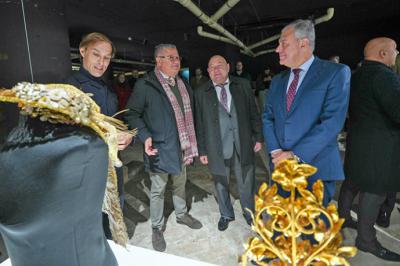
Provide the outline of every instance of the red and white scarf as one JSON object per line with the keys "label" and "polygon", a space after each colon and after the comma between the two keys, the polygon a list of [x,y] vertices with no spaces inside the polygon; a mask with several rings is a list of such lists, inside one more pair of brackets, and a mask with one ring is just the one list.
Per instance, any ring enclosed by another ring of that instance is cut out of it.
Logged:
{"label": "red and white scarf", "polygon": [[160,71],[155,67],[155,73],[158,80],[162,86],[167,95],[173,109],[175,115],[181,148],[183,152],[183,161],[185,165],[192,164],[194,157],[198,156],[197,144],[194,126],[193,117],[192,111],[190,103],[190,98],[183,81],[178,75],[176,78],[179,92],[182,98],[183,106],[183,114],[175,95],[172,91],[166,79],[162,75]]}

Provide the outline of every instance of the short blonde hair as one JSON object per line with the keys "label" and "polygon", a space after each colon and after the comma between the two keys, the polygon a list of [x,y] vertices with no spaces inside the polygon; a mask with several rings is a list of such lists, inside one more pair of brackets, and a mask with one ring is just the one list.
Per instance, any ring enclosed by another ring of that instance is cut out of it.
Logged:
{"label": "short blonde hair", "polygon": [[87,48],[90,45],[99,42],[106,42],[110,44],[112,48],[112,53],[111,55],[113,58],[116,52],[116,49],[114,45],[108,37],[101,33],[96,32],[92,32],[84,36],[81,41],[79,45],[79,49],[83,48]]}

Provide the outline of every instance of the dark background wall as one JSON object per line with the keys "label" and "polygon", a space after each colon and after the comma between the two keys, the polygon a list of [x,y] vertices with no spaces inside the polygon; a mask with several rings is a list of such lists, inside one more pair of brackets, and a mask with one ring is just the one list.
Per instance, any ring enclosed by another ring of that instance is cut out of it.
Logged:
{"label": "dark background wall", "polygon": [[[71,73],[71,65],[69,39],[69,34],[65,14],[65,2],[60,0],[48,1],[28,1],[24,1],[24,13],[21,1],[11,0],[9,1],[0,1],[0,87],[10,88],[18,82],[25,81],[41,83],[52,83],[61,82]],[[18,111],[15,105],[0,103],[0,142],[15,125],[18,121]],[[30,53],[28,53],[28,49],[27,38],[28,40]],[[31,72],[30,63],[33,67]],[[26,23],[24,23],[24,14]],[[31,58],[29,61],[29,54]]]}
{"label": "dark background wall", "polygon": [[[65,2],[60,0],[52,1],[24,1],[26,26],[32,66],[33,80],[42,83],[62,81],[71,71],[69,36],[68,28],[65,15]],[[10,87],[21,81],[32,81],[28,52],[27,40],[25,30],[21,1],[12,0],[0,2],[0,28],[0,54],[2,55],[0,61],[0,86],[6,87]]]}
{"label": "dark background wall", "polygon": [[[75,52],[83,35],[93,31],[105,33],[117,45],[117,58],[139,62],[153,63],[153,47],[160,43],[172,43],[176,44],[183,59],[182,65],[192,70],[199,65],[206,71],[208,59],[215,54],[225,55],[233,67],[235,62],[240,59],[254,78],[268,65],[276,73],[283,69],[278,63],[277,55],[272,53],[253,58],[241,54],[237,46],[201,37],[197,33],[197,26],[203,25],[206,32],[218,33],[206,26],[187,9],[175,1],[165,0],[115,0],[111,1],[101,0],[23,0],[25,6],[26,24],[30,46],[34,80],[38,82],[59,82],[71,72],[70,51]],[[314,19],[326,14],[327,8],[333,7],[335,11],[332,20],[316,26],[317,39],[315,54],[323,59],[333,54],[339,54],[343,62],[353,68],[362,59],[362,51],[366,41],[375,36],[389,36],[399,42],[398,20],[400,13],[400,0],[336,0],[314,1],[282,0],[242,0],[217,21],[246,44],[251,44],[269,36],[279,33],[283,26],[295,19],[302,18]],[[22,11],[21,0],[0,1],[0,73],[0,86],[10,87],[18,81],[31,80],[25,32]],[[210,16],[224,4],[226,0],[209,0],[205,1],[191,0]],[[112,63],[113,69],[127,71],[134,69],[145,70],[152,69],[150,65]],[[260,48],[256,51],[277,47],[277,40]],[[73,62],[79,64],[77,57]]]}
{"label": "dark background wall", "polygon": [[[400,41],[399,26],[398,28],[394,20],[386,19],[374,24],[354,26],[350,23],[346,27],[342,27],[340,31],[336,31],[331,34],[326,28],[328,25],[321,24],[316,26],[316,42],[315,55],[323,59],[327,59],[333,55],[339,55],[341,59],[341,63],[347,64],[353,70],[356,66],[363,58],[363,50],[366,43],[371,39],[377,37],[385,36],[393,39],[397,42],[399,47]],[[247,68],[252,74],[253,78],[266,67],[270,67],[275,73],[277,73],[286,68],[279,65],[278,55],[275,53],[265,54],[254,59],[243,55],[240,56],[243,60]]]}

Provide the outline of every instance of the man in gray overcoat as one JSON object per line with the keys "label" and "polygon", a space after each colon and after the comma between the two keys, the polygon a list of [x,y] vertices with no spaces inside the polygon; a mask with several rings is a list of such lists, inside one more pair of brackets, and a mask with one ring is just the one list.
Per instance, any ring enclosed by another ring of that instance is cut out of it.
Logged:
{"label": "man in gray overcoat", "polygon": [[400,80],[390,67],[394,65],[397,53],[396,42],[388,38],[376,38],[369,41],[364,50],[364,61],[362,65],[353,75],[351,81],[351,89],[349,113],[349,128],[344,168],[346,177],[341,189],[339,200],[339,212],[342,217],[349,219],[350,207],[356,192],[360,192],[356,246],[359,250],[370,253],[382,259],[392,261],[400,261],[400,255],[384,248],[377,240],[374,225],[377,219],[380,207],[385,200],[388,193],[396,192],[400,190],[400,98]]}
{"label": "man in gray overcoat", "polygon": [[229,180],[231,169],[235,172],[242,210],[248,224],[251,224],[251,215],[244,209],[248,208],[254,212],[255,173],[254,156],[260,150],[262,145],[261,120],[255,104],[255,98],[252,92],[250,83],[245,79],[229,76],[229,65],[222,56],[216,55],[209,60],[208,71],[211,80],[200,87],[195,92],[196,126],[196,133],[198,142],[200,161],[204,164],[208,164],[210,170],[213,175],[216,189],[216,195],[221,216],[217,226],[220,231],[226,230],[230,221],[235,219],[229,193]]}

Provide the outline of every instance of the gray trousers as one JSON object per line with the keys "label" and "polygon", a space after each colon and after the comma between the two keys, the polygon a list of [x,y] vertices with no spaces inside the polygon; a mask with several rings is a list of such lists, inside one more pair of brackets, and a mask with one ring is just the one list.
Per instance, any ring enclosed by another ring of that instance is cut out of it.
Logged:
{"label": "gray trousers", "polygon": [[231,159],[226,159],[225,162],[226,176],[213,175],[215,186],[217,199],[221,216],[226,218],[233,219],[235,217],[233,208],[231,203],[229,189],[229,182],[231,170],[233,168],[236,178],[238,191],[240,196],[240,201],[243,212],[247,218],[251,217],[249,213],[244,210],[247,208],[254,212],[254,205],[255,183],[255,169],[254,164],[247,166],[242,169],[236,149],[234,149],[233,155]]}
{"label": "gray trousers", "polygon": [[185,188],[187,178],[186,173],[186,167],[183,165],[182,170],[180,175],[176,175],[165,173],[158,173],[150,172],[151,185],[150,202],[150,215],[152,226],[153,228],[162,229],[164,225],[164,196],[167,183],[170,177],[172,181],[173,191],[173,203],[175,211],[176,217],[181,218],[187,211]]}

